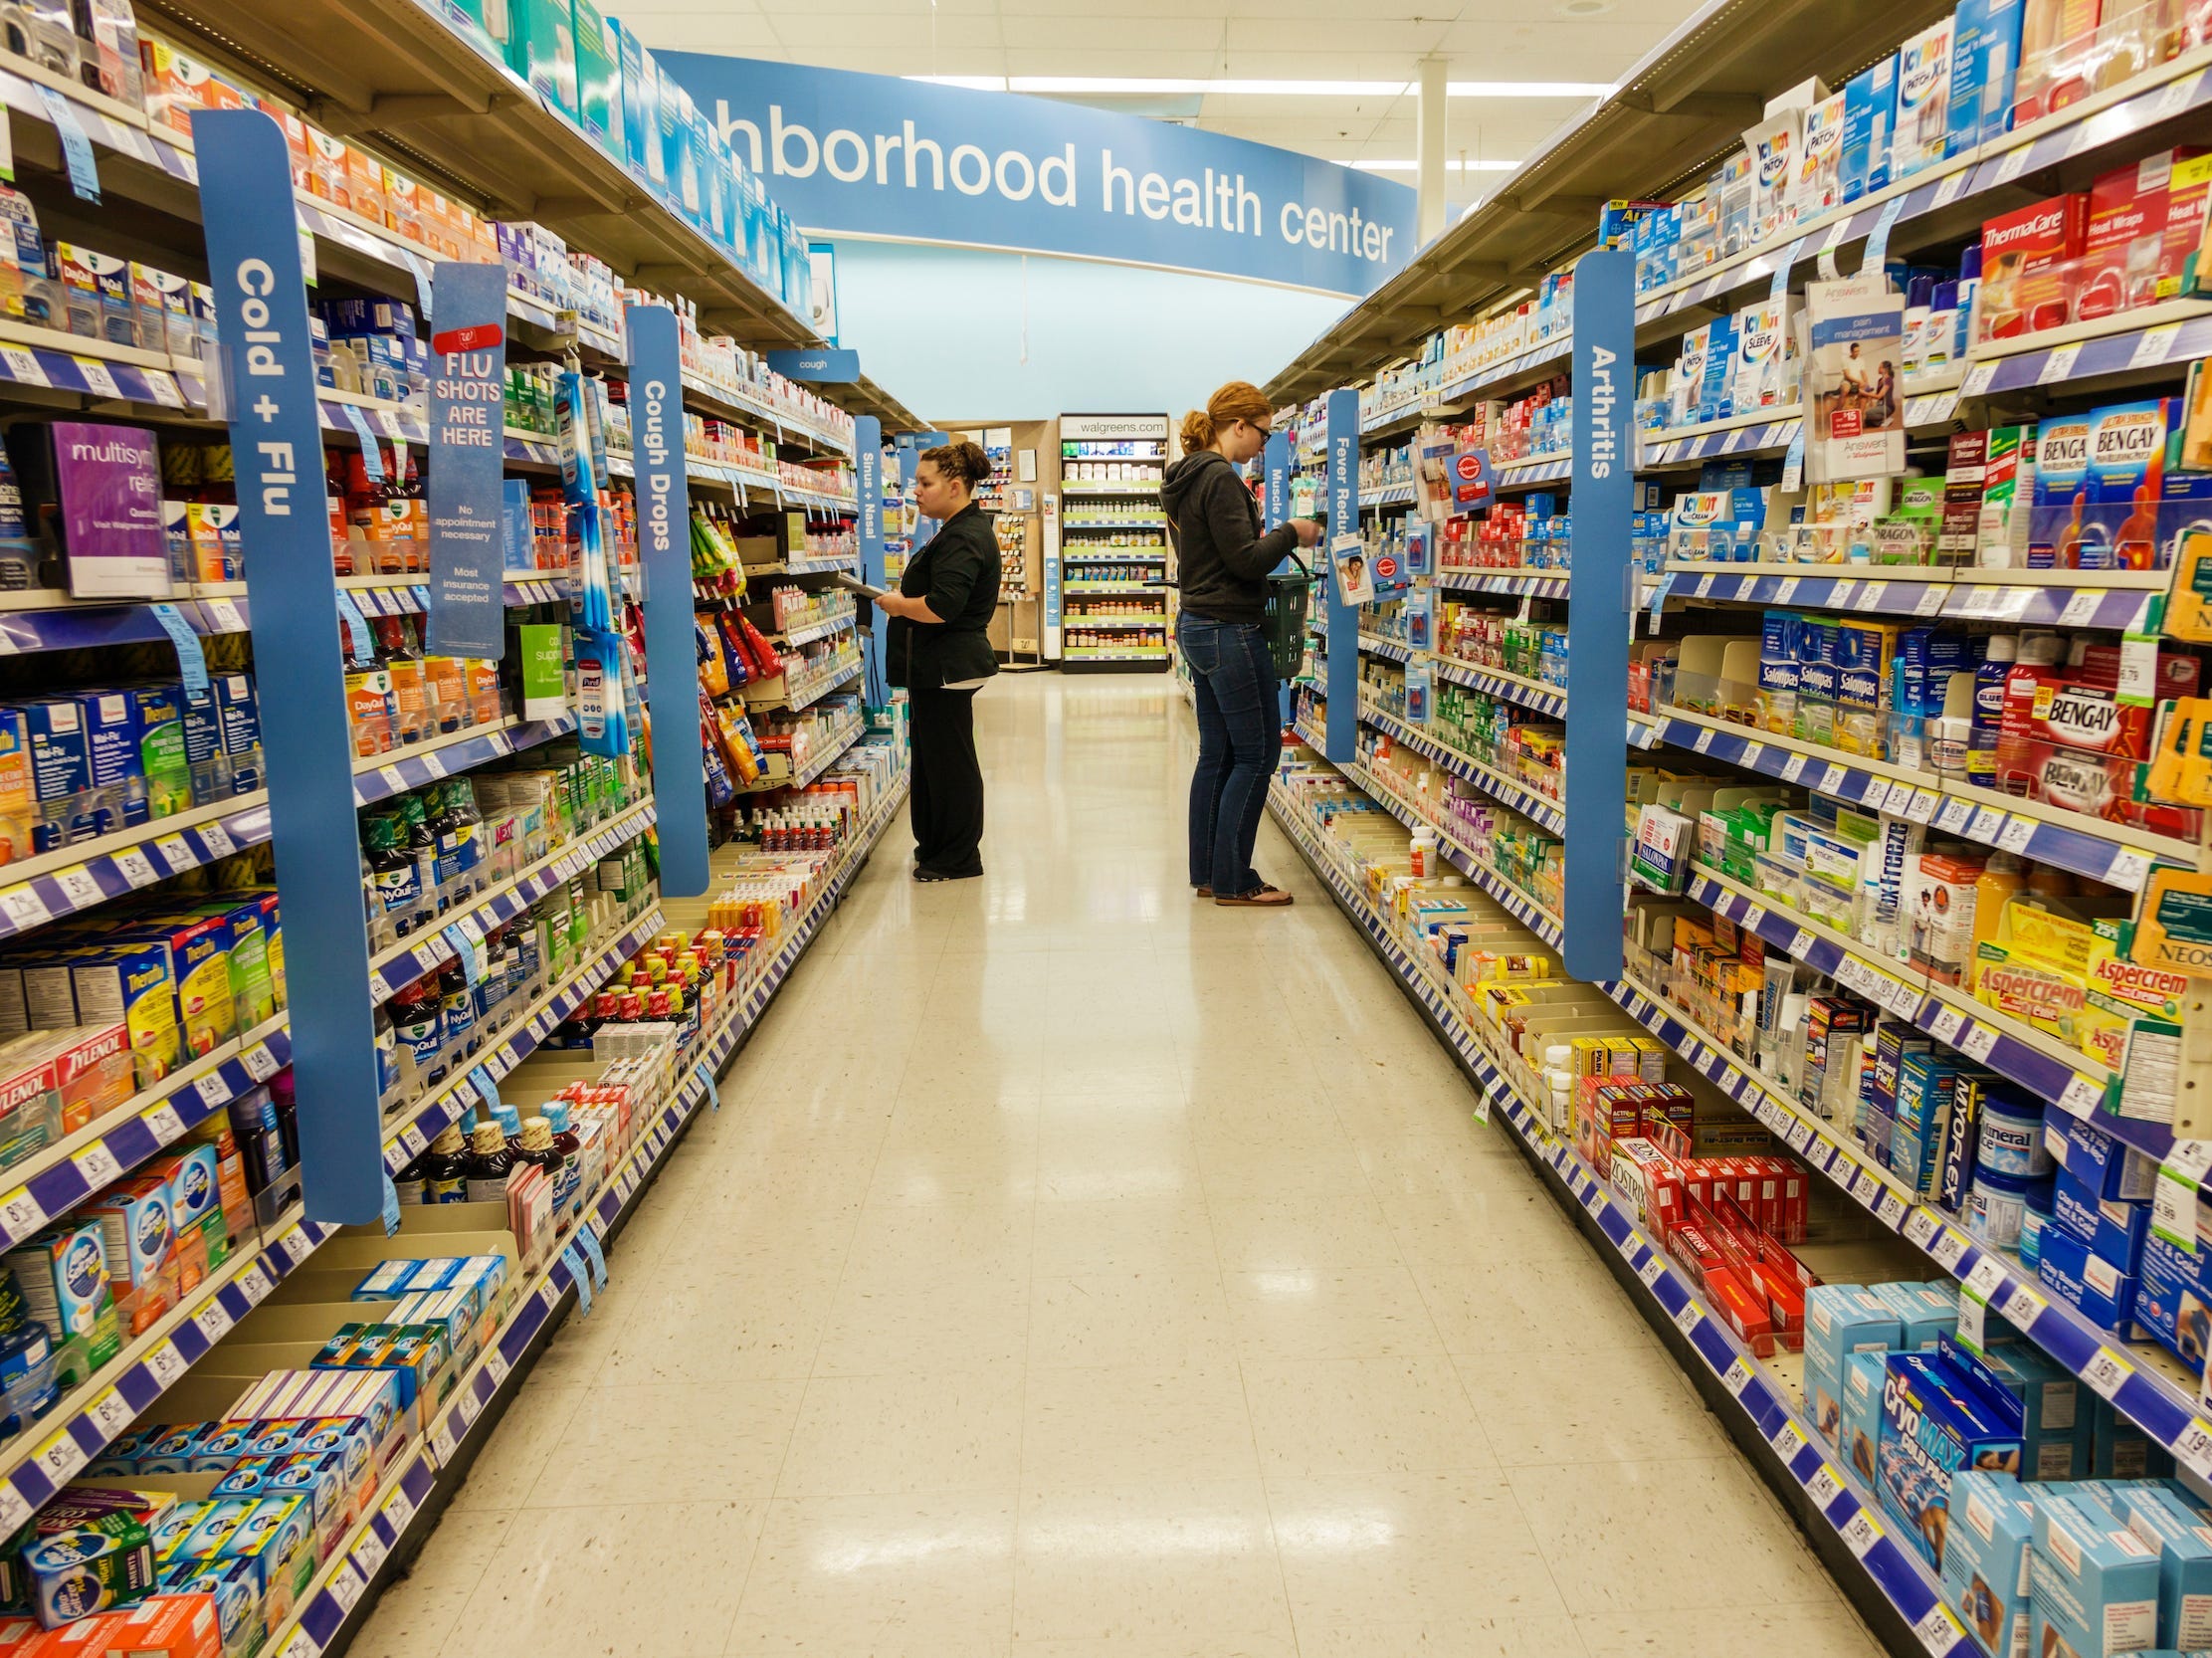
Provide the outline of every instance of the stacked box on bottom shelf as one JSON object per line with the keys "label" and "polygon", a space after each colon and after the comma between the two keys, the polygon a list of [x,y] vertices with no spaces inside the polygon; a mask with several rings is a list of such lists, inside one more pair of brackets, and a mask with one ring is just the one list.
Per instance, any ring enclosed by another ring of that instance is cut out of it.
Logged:
{"label": "stacked box on bottom shelf", "polygon": [[[1612,989],[1555,980],[1535,942],[1461,889],[1415,876],[1412,847],[1380,813],[1346,808],[1340,779],[1295,764],[1279,779],[1272,803],[1279,819],[1467,1064],[1489,1105],[1561,1178],[1727,1391],[1900,1617],[1935,1652],[2011,1652],[1989,1610],[1997,1599],[2028,1620],[2037,1603],[1971,1581],[1988,1531],[2031,1533],[2037,1514],[2061,1493],[2127,1528],[2125,1482],[2173,1473],[2160,1438],[2125,1414],[2146,1397],[2128,1365],[2097,1364],[2061,1338],[2056,1292],[2026,1296],[1959,1234],[1949,1260],[1984,1261],[1960,1286],[1924,1284],[1926,1233],[1892,1236],[1906,1206],[1870,1235],[1844,1211],[1791,1150],[1812,1140],[1779,1140],[1705,1087],[1709,1071],[1676,1072],[1673,1046]],[[2090,1283],[2111,1287],[2112,1265],[2138,1259],[2146,1283],[2157,1276],[2128,1197],[2146,1194],[2150,1168],[2088,1125],[2055,1118],[2047,1154],[2043,1122],[1999,1109],[1981,1144],[1992,1165],[2046,1169],[2079,1190],[2045,1229],[2044,1247],[2083,1253]],[[2168,1648],[2184,1640],[2178,1611],[2151,1609],[2146,1639]],[[1896,1278],[1812,1289],[1826,1260],[1847,1280],[1877,1261]],[[2164,1544],[2140,1542],[2154,1567]],[[2201,1499],[2170,1486],[2192,1513]]]}

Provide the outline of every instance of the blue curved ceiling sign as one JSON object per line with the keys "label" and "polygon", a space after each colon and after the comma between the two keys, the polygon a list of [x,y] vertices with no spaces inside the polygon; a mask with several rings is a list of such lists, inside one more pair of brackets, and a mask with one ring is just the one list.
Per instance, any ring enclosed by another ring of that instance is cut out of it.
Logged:
{"label": "blue curved ceiling sign", "polygon": [[761,174],[771,196],[810,231],[1035,252],[1203,272],[1355,296],[1370,292],[1415,252],[1416,194],[1405,185],[1304,155],[1215,133],[1044,99],[943,87],[893,78],[708,54],[657,53],[662,69],[688,91],[743,162]]}

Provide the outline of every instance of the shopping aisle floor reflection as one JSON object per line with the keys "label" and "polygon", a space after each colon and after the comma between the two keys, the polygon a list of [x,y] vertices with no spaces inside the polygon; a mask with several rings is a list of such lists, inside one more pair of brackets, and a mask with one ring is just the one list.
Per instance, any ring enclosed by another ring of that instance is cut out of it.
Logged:
{"label": "shopping aisle floor reflection", "polygon": [[1190,718],[1166,680],[1007,677],[979,699],[990,820],[982,882],[917,887],[897,825],[817,948],[806,958],[613,1254],[613,1286],[550,1347],[410,1578],[392,1587],[354,1651],[362,1658],[750,1658],[800,1653],[827,1658],[1606,1658],[1696,1650],[1705,1658],[1870,1658],[1877,1650],[1791,1526],[1499,1130],[1473,1127],[1468,1085],[1272,825],[1259,867],[1300,899],[1287,913],[1227,911],[1194,901],[1184,881],[1183,801],[1194,741]]}

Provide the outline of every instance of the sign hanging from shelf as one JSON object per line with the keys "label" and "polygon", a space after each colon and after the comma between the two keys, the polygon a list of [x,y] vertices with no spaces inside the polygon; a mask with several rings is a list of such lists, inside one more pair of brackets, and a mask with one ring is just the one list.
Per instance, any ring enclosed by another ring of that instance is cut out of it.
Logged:
{"label": "sign hanging from shelf", "polygon": [[1404,184],[1308,156],[1212,132],[1049,100],[718,54],[657,53],[662,73],[681,85],[780,205],[812,232],[1050,254],[1204,273],[1358,297],[1378,287],[1417,251],[1416,192]]}
{"label": "sign hanging from shelf", "polygon": [[800,350],[771,350],[766,353],[769,368],[788,379],[810,383],[839,384],[856,384],[861,374],[858,351],[853,349],[815,348]]}
{"label": "sign hanging from shelf", "polygon": [[504,269],[495,265],[440,262],[434,282],[442,303],[431,343],[427,493],[431,539],[431,578],[426,645],[433,654],[498,661],[503,656],[504,635],[503,507],[506,287]]}

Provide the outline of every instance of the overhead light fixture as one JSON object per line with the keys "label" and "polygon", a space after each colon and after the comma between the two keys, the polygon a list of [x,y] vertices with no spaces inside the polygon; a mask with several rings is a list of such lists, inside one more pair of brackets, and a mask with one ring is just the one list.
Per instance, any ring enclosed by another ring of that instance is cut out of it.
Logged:
{"label": "overhead light fixture", "polygon": [[[1356,81],[1211,78],[1187,79],[1094,77],[907,76],[906,80],[961,89],[1066,96],[1176,96],[1393,98],[1415,93],[1416,84],[1403,81]],[[1549,82],[1466,82],[1447,85],[1450,99],[1513,99],[1566,100],[1601,96],[1611,90],[1610,84]]]}
{"label": "overhead light fixture", "polygon": [[[1448,159],[1444,162],[1445,170],[1453,172],[1511,172],[1521,163],[1516,161],[1501,160],[1472,160]],[[1414,159],[1363,159],[1348,163],[1353,169],[1374,172],[1419,172],[1419,162]]]}

